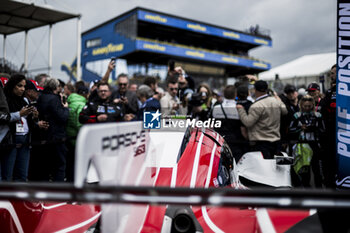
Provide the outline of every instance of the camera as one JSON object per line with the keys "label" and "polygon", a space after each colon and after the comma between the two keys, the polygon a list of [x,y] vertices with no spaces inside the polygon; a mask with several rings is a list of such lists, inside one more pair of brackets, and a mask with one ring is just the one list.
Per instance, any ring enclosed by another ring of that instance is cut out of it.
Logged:
{"label": "camera", "polygon": [[117,57],[111,57],[111,61],[116,61]]}
{"label": "camera", "polygon": [[202,93],[193,93],[189,101],[189,105],[196,107],[201,106],[204,102],[204,100],[202,98]]}

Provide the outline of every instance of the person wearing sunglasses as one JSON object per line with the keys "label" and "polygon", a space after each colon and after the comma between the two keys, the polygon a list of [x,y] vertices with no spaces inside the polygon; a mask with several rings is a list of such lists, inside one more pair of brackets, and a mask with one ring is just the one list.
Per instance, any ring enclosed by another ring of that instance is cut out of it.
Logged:
{"label": "person wearing sunglasses", "polygon": [[114,103],[118,104],[122,110],[124,115],[125,114],[136,114],[138,110],[138,108],[137,97],[135,93],[129,90],[128,89],[129,80],[127,75],[125,74],[120,74],[117,79],[117,81],[118,89],[112,92],[111,97]]}
{"label": "person wearing sunglasses", "polygon": [[177,78],[173,77],[169,77],[167,80],[167,91],[160,101],[161,107],[161,111],[163,115],[163,116],[178,115],[179,113],[179,107],[180,101],[178,97],[177,98],[178,87]]}
{"label": "person wearing sunglasses", "polygon": [[111,92],[110,87],[108,83],[102,83],[100,82],[97,87],[97,90],[99,98],[93,102],[88,102],[80,113],[79,118],[80,123],[84,124],[87,123],[96,123],[113,122],[117,122],[122,121],[124,116],[120,107],[110,99]]}

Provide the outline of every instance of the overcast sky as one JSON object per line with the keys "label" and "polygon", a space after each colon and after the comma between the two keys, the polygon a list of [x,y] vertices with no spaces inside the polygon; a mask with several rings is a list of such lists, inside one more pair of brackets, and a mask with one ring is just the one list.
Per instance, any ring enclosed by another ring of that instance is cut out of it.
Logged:
{"label": "overcast sky", "polygon": [[[82,32],[119,15],[135,7],[139,6],[204,22],[243,31],[256,24],[263,28],[270,30],[273,43],[272,47],[259,47],[251,51],[250,55],[268,62],[274,67],[304,55],[327,52],[334,52],[336,47],[336,0],[215,0],[101,0],[97,1],[87,0],[43,0],[34,2],[38,5],[49,4],[55,9],[82,14]],[[76,19],[65,21],[53,26],[53,76],[67,80],[67,75],[59,70],[62,62],[72,62],[76,53]],[[29,70],[48,66],[48,27],[29,31]],[[7,43],[6,50],[8,59],[18,66],[23,63],[24,52],[24,33],[18,33],[7,37]],[[3,57],[3,37],[0,37],[0,53]]]}

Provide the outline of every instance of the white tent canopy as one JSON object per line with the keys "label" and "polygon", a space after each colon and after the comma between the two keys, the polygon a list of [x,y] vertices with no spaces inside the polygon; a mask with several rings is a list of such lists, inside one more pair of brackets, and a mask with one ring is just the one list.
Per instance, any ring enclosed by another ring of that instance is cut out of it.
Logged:
{"label": "white tent canopy", "polygon": [[319,76],[330,70],[331,66],[336,63],[336,52],[330,53],[325,53],[309,55],[305,55],[301,57],[269,70],[259,74],[259,79],[266,80],[274,80],[277,73],[282,81],[284,79],[289,79],[297,77]]}

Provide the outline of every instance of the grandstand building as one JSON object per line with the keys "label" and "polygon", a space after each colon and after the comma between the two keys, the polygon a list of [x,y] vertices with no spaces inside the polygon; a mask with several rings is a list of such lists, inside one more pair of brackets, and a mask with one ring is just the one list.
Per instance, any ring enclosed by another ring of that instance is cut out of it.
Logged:
{"label": "grandstand building", "polygon": [[272,46],[272,39],[267,35],[263,35],[259,31],[243,32],[206,23],[180,17],[142,8],[135,8],[87,31],[82,34],[82,63],[83,79],[88,82],[99,77],[91,64],[102,60],[109,61],[111,57],[115,57],[126,60],[128,70],[132,69],[138,72],[150,74],[152,70],[161,70],[165,71],[169,60],[174,60],[176,64],[183,66],[186,71],[195,78],[236,77],[243,74],[252,73],[258,73],[270,69],[270,64],[249,56],[249,50],[259,46]]}

